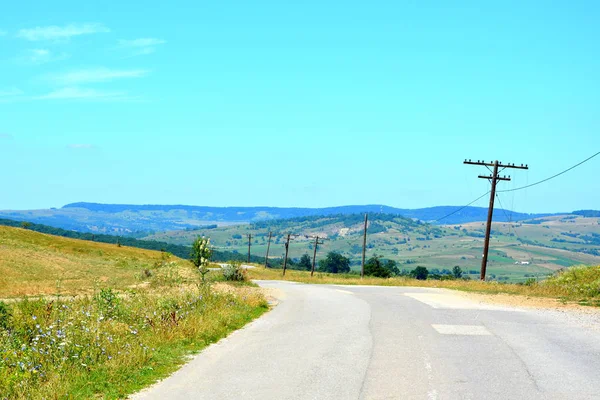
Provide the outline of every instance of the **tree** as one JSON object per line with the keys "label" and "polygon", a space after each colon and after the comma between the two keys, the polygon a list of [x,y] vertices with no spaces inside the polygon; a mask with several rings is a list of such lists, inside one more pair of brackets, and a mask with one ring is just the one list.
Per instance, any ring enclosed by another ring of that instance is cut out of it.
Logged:
{"label": "tree", "polygon": [[28,229],[33,225],[29,222],[28,222],[24,221],[26,222],[21,222],[21,227],[24,229]]}
{"label": "tree", "polygon": [[202,276],[202,281],[205,282],[205,275],[209,272],[208,267],[208,263],[209,263],[213,253],[212,248],[210,244],[210,238],[201,237],[197,237],[192,245],[192,251],[190,255],[191,261],[199,270]]}
{"label": "tree", "polygon": [[392,275],[396,276],[400,275],[401,272],[397,266],[397,262],[393,260],[387,260],[385,264],[385,268],[386,268],[390,271]]}
{"label": "tree", "polygon": [[384,278],[388,278],[391,276],[391,272],[381,263],[380,257],[375,255],[369,259],[365,264],[364,275]]}
{"label": "tree", "polygon": [[303,254],[298,264],[298,268],[299,270],[303,270],[310,271],[312,267],[311,259],[309,255],[307,254]]}
{"label": "tree", "polygon": [[411,271],[411,276],[416,279],[419,280],[426,280],[429,274],[429,272],[426,267],[419,266],[417,267]]}
{"label": "tree", "polygon": [[326,258],[319,261],[319,271],[333,273],[345,273],[350,272],[350,260],[339,253],[335,252],[329,252],[326,257]]}
{"label": "tree", "polygon": [[462,270],[459,266],[454,266],[452,270],[452,273],[456,279],[458,279],[462,278],[463,271]]}

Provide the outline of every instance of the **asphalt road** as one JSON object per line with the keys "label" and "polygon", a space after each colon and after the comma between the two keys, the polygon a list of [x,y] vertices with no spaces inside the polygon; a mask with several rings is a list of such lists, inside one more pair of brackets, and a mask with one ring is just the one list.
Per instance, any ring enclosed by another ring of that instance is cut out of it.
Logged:
{"label": "asphalt road", "polygon": [[407,399],[600,399],[600,331],[597,318],[588,319],[557,311],[520,310],[515,308],[491,306],[465,299],[448,291],[422,288],[309,285],[286,282],[262,281],[261,286],[281,289],[285,295],[271,312],[217,344],[208,348],[172,376],[132,398],[139,399]]}

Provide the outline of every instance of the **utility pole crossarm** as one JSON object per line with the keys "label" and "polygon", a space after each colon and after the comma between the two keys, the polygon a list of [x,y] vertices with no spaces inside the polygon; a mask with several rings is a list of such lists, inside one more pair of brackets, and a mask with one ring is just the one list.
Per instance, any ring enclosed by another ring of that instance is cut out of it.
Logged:
{"label": "utility pole crossarm", "polygon": [[[499,181],[511,181],[511,178],[509,177],[504,176],[504,177],[497,176],[495,179]],[[486,179],[490,179],[491,180],[495,178],[491,175],[488,176],[480,175],[479,174],[478,178]]]}
{"label": "utility pole crossarm", "polygon": [[[498,167],[500,168],[504,168],[525,169],[525,170],[529,169],[527,164],[525,165],[521,164],[519,165],[513,164],[515,163],[502,164],[502,162],[498,162]],[[495,162],[491,161],[493,162],[488,163],[484,161],[476,161],[476,162],[469,159],[470,160],[466,160],[462,163],[472,165],[486,166],[493,167],[495,166]]]}

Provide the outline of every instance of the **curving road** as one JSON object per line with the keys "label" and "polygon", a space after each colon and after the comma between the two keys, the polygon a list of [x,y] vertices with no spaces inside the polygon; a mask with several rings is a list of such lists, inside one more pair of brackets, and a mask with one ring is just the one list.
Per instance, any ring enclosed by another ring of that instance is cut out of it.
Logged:
{"label": "curving road", "polygon": [[259,281],[262,287],[281,289],[282,295],[278,305],[270,312],[245,328],[207,349],[169,378],[136,395],[134,399],[369,399],[600,399],[600,329],[598,316],[575,316],[570,313],[546,310],[521,310],[478,303],[444,290],[405,287],[341,286],[295,284],[291,282]]}

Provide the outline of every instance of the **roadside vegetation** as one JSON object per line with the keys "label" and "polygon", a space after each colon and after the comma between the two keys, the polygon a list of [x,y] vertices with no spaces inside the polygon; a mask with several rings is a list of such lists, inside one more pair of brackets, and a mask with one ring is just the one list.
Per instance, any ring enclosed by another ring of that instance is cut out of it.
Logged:
{"label": "roadside vegetation", "polygon": [[525,296],[554,298],[566,302],[571,302],[587,305],[600,306],[600,266],[588,266],[572,267],[558,272],[546,280],[538,281],[533,278],[519,284],[506,283],[485,281],[462,278],[458,269],[453,270],[451,275],[447,275],[441,279],[425,274],[428,270],[423,267],[416,267],[409,274],[389,277],[371,276],[367,275],[362,279],[358,273],[338,273],[316,272],[312,278],[309,272],[294,270],[287,271],[284,277],[280,269],[265,269],[263,265],[248,271],[250,279],[263,280],[283,280],[317,284],[366,285],[397,286],[408,286],[442,288],[491,294],[498,294],[502,293]]}
{"label": "roadside vegetation", "polygon": [[[0,301],[0,398],[16,399],[69,398],[122,398],[170,374],[192,354],[217,341],[268,310],[268,304],[259,289],[247,281],[247,275],[239,265],[233,265],[225,274],[220,271],[207,274],[205,283],[194,264],[163,253],[55,237],[15,228],[3,228],[0,258],[0,270],[11,278],[2,287],[4,300]],[[208,263],[204,253],[200,258],[202,264]],[[40,278],[34,287],[31,282]],[[51,282],[52,275],[59,281]],[[111,276],[102,281],[101,276]]]}

